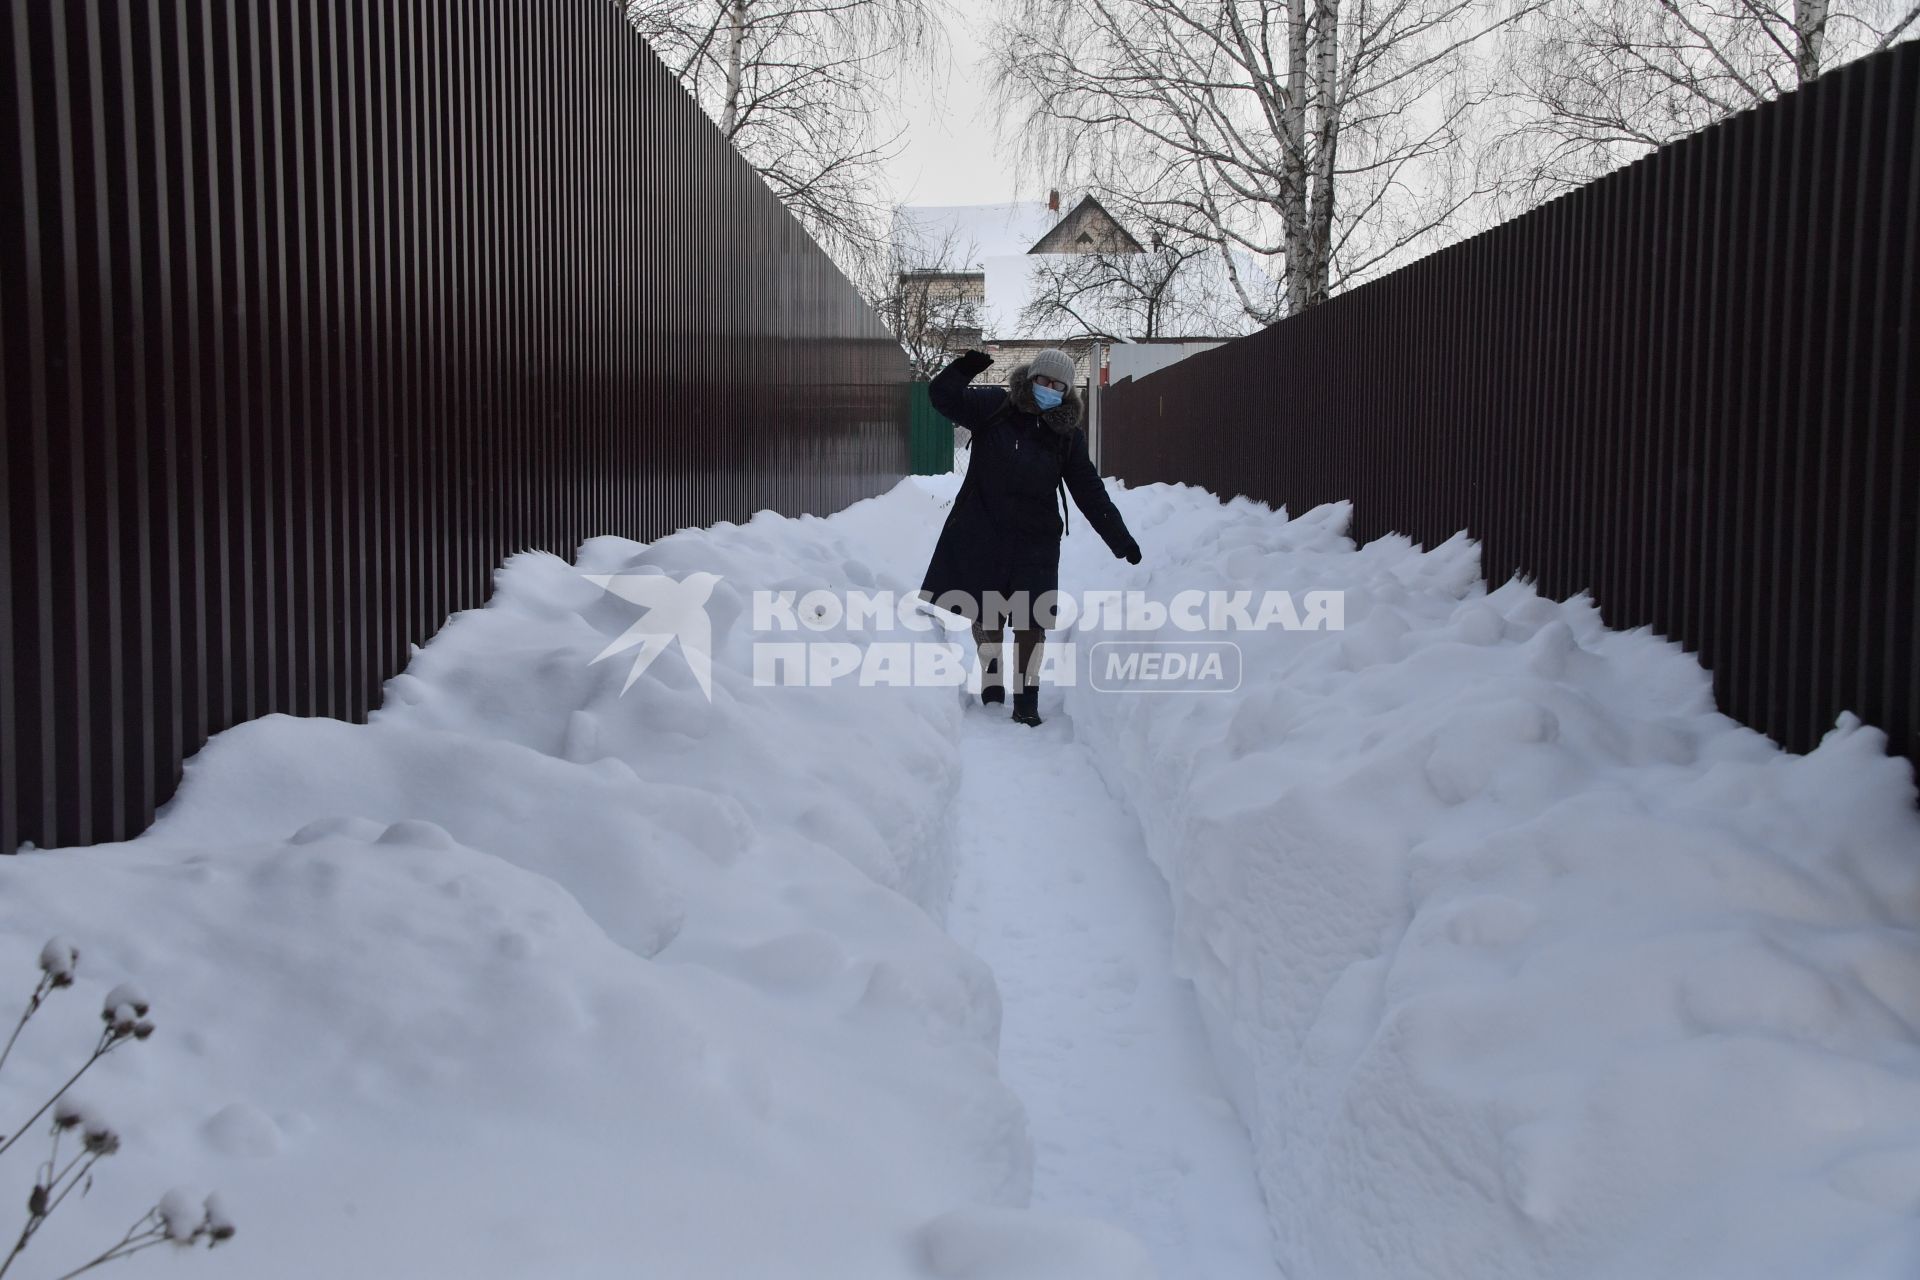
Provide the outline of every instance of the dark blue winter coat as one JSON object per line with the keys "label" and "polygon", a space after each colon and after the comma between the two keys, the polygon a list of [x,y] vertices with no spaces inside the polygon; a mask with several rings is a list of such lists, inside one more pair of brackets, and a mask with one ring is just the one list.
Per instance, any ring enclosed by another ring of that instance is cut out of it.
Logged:
{"label": "dark blue winter coat", "polygon": [[1014,369],[1006,388],[969,386],[970,381],[993,362],[989,355],[968,351],[935,377],[929,389],[933,408],[972,433],[968,470],[936,546],[921,588],[937,603],[948,592],[962,593],[973,601],[973,616],[978,617],[984,593],[1031,592],[1030,599],[1057,590],[1064,507],[1061,485],[1116,556],[1138,560],[1139,550],[1091,462],[1081,421],[1084,410],[1078,391],[1071,388],[1061,406],[1042,412],[1033,401],[1027,366]]}

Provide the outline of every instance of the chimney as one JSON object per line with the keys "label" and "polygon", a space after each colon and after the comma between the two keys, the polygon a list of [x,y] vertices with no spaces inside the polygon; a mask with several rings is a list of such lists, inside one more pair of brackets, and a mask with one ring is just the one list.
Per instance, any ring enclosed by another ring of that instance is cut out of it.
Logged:
{"label": "chimney", "polygon": [[1048,205],[1049,211],[1056,214],[1060,211],[1060,192],[1056,189],[1050,190]]}

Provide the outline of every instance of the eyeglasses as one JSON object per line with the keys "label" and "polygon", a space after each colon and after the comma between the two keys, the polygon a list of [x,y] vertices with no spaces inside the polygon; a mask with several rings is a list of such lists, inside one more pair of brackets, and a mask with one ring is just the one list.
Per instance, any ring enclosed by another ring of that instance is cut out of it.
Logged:
{"label": "eyeglasses", "polygon": [[1057,391],[1064,392],[1069,388],[1067,383],[1045,376],[1033,376],[1032,381],[1037,384]]}

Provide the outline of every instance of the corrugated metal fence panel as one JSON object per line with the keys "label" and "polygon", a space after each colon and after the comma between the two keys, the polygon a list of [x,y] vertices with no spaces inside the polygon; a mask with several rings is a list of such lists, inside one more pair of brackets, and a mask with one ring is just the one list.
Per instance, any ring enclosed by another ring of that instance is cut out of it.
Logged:
{"label": "corrugated metal fence panel", "polygon": [[1721,708],[1802,751],[1848,709],[1886,730],[1894,751],[1920,762],[1920,386],[1920,44],[1907,44],[1833,72],[1794,94],[1726,121],[1530,213],[1260,333],[1107,392],[1104,467],[1130,482],[1181,480],[1299,510],[1351,499],[1357,539],[1401,531],[1430,546],[1464,528],[1480,540],[1491,581],[1524,574],[1555,598],[1590,590],[1613,627],[1648,626],[1685,644],[1710,669]]}
{"label": "corrugated metal fence panel", "polygon": [[9,0],[0,11],[0,183],[0,303],[5,547],[0,552],[0,848],[102,841],[137,833],[174,786],[181,760],[218,729],[270,711],[363,718],[408,654],[449,612],[481,603],[500,559],[527,546],[566,553],[595,533],[644,538],[761,509],[826,512],[891,485],[908,467],[908,365],[873,313],[604,0],[426,7],[375,0]]}

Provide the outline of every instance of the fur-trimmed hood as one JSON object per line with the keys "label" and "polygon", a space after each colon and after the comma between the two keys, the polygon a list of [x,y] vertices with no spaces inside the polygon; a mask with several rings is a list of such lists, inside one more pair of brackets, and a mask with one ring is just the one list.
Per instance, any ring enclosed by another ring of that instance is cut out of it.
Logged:
{"label": "fur-trimmed hood", "polygon": [[1067,435],[1082,424],[1085,414],[1085,406],[1076,386],[1070,385],[1061,404],[1052,410],[1041,411],[1032,396],[1030,365],[1022,364],[1011,371],[1007,380],[1008,395],[1013,406],[1021,412],[1037,416],[1052,431],[1062,436]]}

